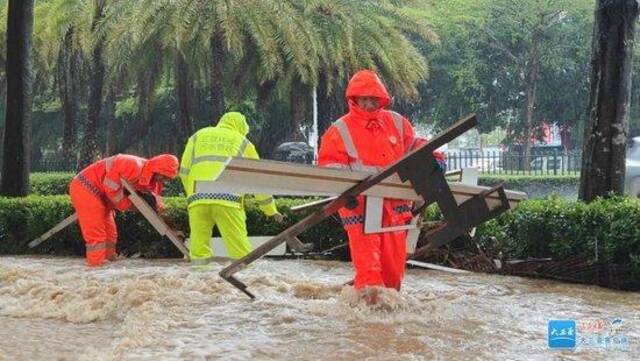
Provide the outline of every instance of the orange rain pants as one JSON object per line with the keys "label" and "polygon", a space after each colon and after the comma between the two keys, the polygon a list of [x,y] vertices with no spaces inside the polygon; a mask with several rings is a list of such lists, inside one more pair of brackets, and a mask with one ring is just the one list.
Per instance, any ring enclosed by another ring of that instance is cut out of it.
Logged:
{"label": "orange rain pants", "polygon": [[97,195],[92,193],[80,183],[79,179],[75,178],[71,181],[70,190],[70,194],[72,203],[77,215],[82,235],[85,241],[86,247],[86,260],[88,265],[93,266],[101,266],[107,259],[112,259],[116,256],[117,230],[115,219],[115,210],[110,206],[108,201],[100,199]]}

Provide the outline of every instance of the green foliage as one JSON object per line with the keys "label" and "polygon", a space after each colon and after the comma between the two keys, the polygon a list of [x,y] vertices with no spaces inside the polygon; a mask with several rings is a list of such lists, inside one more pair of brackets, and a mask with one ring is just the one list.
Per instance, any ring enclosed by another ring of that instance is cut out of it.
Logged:
{"label": "green foliage", "polygon": [[[73,212],[71,204],[68,196],[31,196],[24,198],[0,198],[0,254],[31,254],[84,255],[84,244],[77,225],[70,226],[33,250],[28,248],[28,243],[48,230]],[[118,248],[120,253],[127,255],[140,254],[146,257],[180,257],[179,253],[169,241],[160,237],[148,222],[138,213],[129,211],[117,213],[116,221],[118,226],[119,236]],[[280,211],[287,215],[286,224],[280,225],[267,218],[251,200],[247,201],[245,208],[247,215],[247,227],[249,235],[276,235],[308,214],[311,210],[299,213],[290,213],[290,207],[307,201],[300,199],[278,199],[277,204]],[[343,243],[345,238],[341,226],[335,219],[329,218],[320,224],[303,233],[299,238],[304,241],[313,242],[317,252]],[[182,198],[169,198],[165,198],[166,209],[162,215],[166,222],[173,227],[184,231],[188,234],[189,227],[186,200]]]}
{"label": "green foliage", "polygon": [[539,61],[540,67],[537,89],[535,123],[543,121],[571,125],[583,119],[588,98],[588,71],[594,0],[555,0],[549,1],[515,0],[455,0],[435,2],[429,18],[433,23],[441,41],[435,44],[424,44],[423,49],[432,68],[431,79],[421,86],[422,102],[414,114],[415,118],[433,120],[441,129],[467,113],[479,113],[479,130],[484,133],[500,126],[520,130],[524,122],[524,110],[526,103],[527,67],[535,56]]}
{"label": "green foliage", "polygon": [[496,237],[496,248],[504,253],[509,258],[550,257],[561,259],[573,256],[595,257],[597,252],[599,259],[618,264],[628,264],[633,266],[635,272],[640,272],[638,261],[640,254],[640,199],[618,197],[607,199],[599,199],[588,204],[564,200],[556,197],[543,200],[532,200],[522,203],[517,209],[489,222],[479,227],[478,232],[481,243],[490,242],[490,237]]}
{"label": "green foliage", "polygon": [[[549,257],[560,259],[576,256],[594,257],[597,251],[598,258],[615,264],[630,265],[640,275],[640,200],[629,198],[600,199],[589,204],[574,202],[553,197],[545,200],[531,200],[524,202],[516,209],[478,227],[477,235],[481,244],[492,244],[508,258]],[[73,212],[68,196],[30,196],[25,198],[0,198],[0,254],[18,254],[37,253],[65,255],[82,255],[85,249],[77,226],[70,226],[42,245],[32,250],[27,247],[27,243],[43,233]],[[141,254],[147,257],[180,257],[178,252],[167,239],[162,239],[137,212],[124,212],[117,215],[119,235],[119,251],[126,255]],[[291,213],[290,207],[305,203],[310,199],[282,199],[276,199],[279,210],[288,217],[285,225],[280,225],[265,217],[251,200],[246,201],[247,224],[249,235],[276,235],[314,210],[309,209],[300,213]],[[320,251],[342,244],[346,238],[338,221],[331,217],[303,233],[300,238],[304,241],[314,243],[314,251]],[[167,207],[163,214],[164,219],[173,227],[189,233],[186,199],[169,197],[164,199]],[[440,220],[438,208],[432,205],[427,211],[426,220]]]}
{"label": "green foliage", "polygon": [[[0,254],[20,254],[29,253],[28,242],[39,236],[72,213],[70,201],[67,196],[30,196],[23,198],[8,198],[0,197]],[[46,244],[39,248],[39,252],[65,255],[80,254],[84,251],[82,239],[76,227],[70,227],[55,236]]]}
{"label": "green foliage", "polygon": [[[79,110],[86,108],[89,84],[95,73],[91,69],[91,57],[96,46],[104,46],[101,53],[105,64],[104,105],[100,125],[113,120],[112,101],[116,102],[115,117],[119,119],[113,133],[107,134],[106,127],[99,127],[99,150],[106,140],[117,149],[130,143],[131,132],[136,132],[135,143],[125,151],[148,156],[158,149],[178,152],[193,123],[196,129],[202,123],[211,124],[211,86],[221,86],[227,110],[254,109],[260,116],[251,116],[252,121],[273,123],[273,127],[282,129],[283,136],[268,143],[269,151],[290,135],[291,98],[310,97],[313,86],[322,86],[331,92],[346,81],[351,74],[364,67],[377,69],[396,97],[418,98],[417,85],[428,76],[427,62],[414,41],[434,42],[438,39],[425,15],[429,12],[429,0],[343,1],[260,1],[106,0],[104,16],[94,22],[96,1],[90,0],[50,0],[36,3],[34,33],[35,109],[55,110],[60,116],[62,112],[55,102],[66,87],[60,77],[74,65],[77,96],[72,99]],[[62,125],[54,129],[34,126],[34,139],[46,137],[52,141],[40,145],[41,153],[61,155]],[[189,103],[187,112],[177,104],[178,92],[178,59],[184,60],[188,70],[182,81]],[[257,88],[266,83],[273,84],[273,91],[268,91],[269,99],[259,99]],[[212,80],[211,69],[215,64],[223,69],[223,79]],[[295,120],[308,127],[311,118],[306,115]],[[304,92],[291,94],[295,84],[304,84]],[[212,56],[215,44],[223,54]],[[82,124],[77,124],[78,135],[84,135]],[[5,40],[0,39],[0,50],[5,47]],[[321,74],[328,80],[320,84]],[[3,9],[0,19],[7,18]],[[281,114],[268,109],[284,110]],[[77,119],[87,119],[82,113]]]}
{"label": "green foliage", "polygon": [[44,196],[51,195],[61,195],[68,194],[69,185],[74,174],[66,172],[44,172],[42,173],[31,173],[30,178],[31,194]]}
{"label": "green foliage", "polygon": [[576,173],[569,175],[560,175],[556,176],[550,175],[493,175],[485,174],[480,176],[478,181],[480,185],[489,186],[494,186],[504,181],[506,189],[525,189],[533,185],[544,185],[549,187],[572,186],[579,184],[580,175]]}
{"label": "green foliage", "polygon": [[115,114],[116,118],[121,118],[128,115],[131,116],[136,114],[138,110],[137,100],[132,97],[128,97],[116,102]]}

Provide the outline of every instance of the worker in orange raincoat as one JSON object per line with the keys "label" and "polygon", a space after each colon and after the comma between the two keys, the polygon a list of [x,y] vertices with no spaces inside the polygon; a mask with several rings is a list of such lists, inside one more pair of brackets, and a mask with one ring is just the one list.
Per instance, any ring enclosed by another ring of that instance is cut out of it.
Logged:
{"label": "worker in orange raincoat", "polygon": [[[390,103],[390,96],[376,73],[368,70],[363,70],[356,73],[351,79],[346,90],[349,112],[331,125],[322,138],[317,162],[321,166],[377,173],[412,150],[426,143],[426,139],[416,137],[415,132],[410,122],[399,114],[385,109]],[[361,297],[370,304],[377,303],[378,288],[371,286],[380,286],[399,290],[403,279],[406,257],[406,241],[407,231],[388,232],[369,234],[364,234],[363,230],[365,202],[364,196],[358,196],[350,206],[339,210],[339,214],[348,236],[351,256],[355,271],[354,288],[361,292]],[[412,218],[412,203],[407,201],[391,199],[385,199],[383,203],[383,227],[406,225]],[[440,152],[434,153],[440,170],[444,171],[444,156]]]}
{"label": "worker in orange raincoat", "polygon": [[155,198],[157,205],[162,208],[160,197],[163,188],[164,182],[177,176],[179,165],[177,158],[169,154],[163,154],[150,159],[124,154],[120,154],[97,161],[88,166],[75,176],[70,185],[70,193],[72,204],[75,209],[80,227],[86,246],[86,261],[89,266],[98,266],[109,260],[114,260],[116,256],[117,230],[114,215],[114,210],[124,211],[130,208],[133,203],[127,198],[128,193],[121,183],[121,178],[125,180],[138,191],[151,193]]}

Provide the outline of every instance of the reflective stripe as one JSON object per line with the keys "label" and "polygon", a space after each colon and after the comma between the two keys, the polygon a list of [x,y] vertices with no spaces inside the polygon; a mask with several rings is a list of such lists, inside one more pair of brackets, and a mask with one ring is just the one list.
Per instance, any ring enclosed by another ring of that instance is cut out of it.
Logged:
{"label": "reflective stripe", "polygon": [[351,216],[342,218],[342,216],[340,219],[343,225],[346,226],[355,225],[364,223],[364,217],[363,215],[359,215],[357,216]]}
{"label": "reflective stripe", "polygon": [[400,142],[402,143],[404,140],[404,136],[403,117],[398,113],[393,111],[389,111],[393,117],[396,128],[400,136]]}
{"label": "reflective stripe", "polygon": [[351,164],[350,168],[355,171],[359,171],[368,173],[375,174],[379,173],[382,169],[385,169],[382,167],[370,166],[364,165],[358,160],[357,162],[351,163]]}
{"label": "reflective stripe", "polygon": [[402,213],[409,212],[411,211],[411,207],[409,205],[405,204],[399,206],[397,206],[393,209],[395,213]]}
{"label": "reflective stripe", "polygon": [[181,167],[179,172],[181,176],[182,175],[186,175],[185,176],[189,174],[190,168]]}
{"label": "reflective stripe", "polygon": [[88,243],[86,246],[86,250],[87,252],[91,252],[105,250],[107,249],[107,243],[105,242],[99,242],[101,243],[93,244],[89,245]]}
{"label": "reflective stripe", "polygon": [[194,165],[201,162],[209,161],[214,162],[214,161],[225,162],[227,161],[229,157],[213,155],[210,155],[206,156],[200,156],[192,159],[191,165],[193,166]]}
{"label": "reflective stripe", "polygon": [[262,200],[257,201],[256,203],[260,206],[265,206],[269,205],[274,201],[272,197],[269,197],[269,198]]}
{"label": "reflective stripe", "polygon": [[114,181],[109,178],[105,177],[103,184],[108,188],[115,191],[121,187],[120,183]]}
{"label": "reflective stripe", "polygon": [[338,120],[334,124],[338,130],[350,158],[354,159],[355,161],[350,163],[349,168],[353,170],[362,171],[373,173],[377,173],[377,169],[372,172],[372,169],[366,169],[367,166],[363,165],[359,157],[357,150],[354,145],[353,140],[346,124],[343,117]]}
{"label": "reflective stripe", "polygon": [[334,124],[338,130],[342,139],[348,154],[351,158],[355,159],[359,159],[359,157],[351,136],[347,126],[343,119],[345,118],[341,118],[334,123]]}
{"label": "reflective stripe", "polygon": [[192,145],[191,159],[192,161],[195,157],[196,142],[197,138],[197,133],[196,133],[191,137]]}
{"label": "reflective stripe", "polygon": [[413,150],[413,149],[417,142],[420,138],[418,137],[414,137],[408,149],[409,150]]}
{"label": "reflective stripe", "polygon": [[242,198],[240,196],[228,193],[196,193],[188,197],[188,204],[196,201],[203,200],[221,200],[240,203]]}
{"label": "reflective stripe", "polygon": [[105,159],[105,167],[107,172],[111,171],[113,163],[113,157],[109,157]]}
{"label": "reflective stripe", "polygon": [[[203,162],[227,162],[231,158],[227,156],[213,155],[207,155],[195,157],[195,145],[192,153],[191,166]],[[244,153],[249,143],[248,139],[244,139],[236,156],[241,157]],[[188,173],[190,169],[186,168],[181,168],[181,173],[183,169]],[[193,139],[194,145],[196,139],[194,134]]]}
{"label": "reflective stripe", "polygon": [[245,138],[242,143],[236,156],[239,157],[243,157],[244,154],[249,143],[249,141]]}
{"label": "reflective stripe", "polygon": [[[355,160],[349,166],[352,170],[365,172],[373,174],[378,173],[385,168],[381,167],[364,165],[359,156],[356,148],[347,125],[346,125],[343,116],[334,123],[343,141],[349,157]],[[404,124],[403,117],[399,114],[395,112],[390,112],[393,117],[396,128],[400,136],[400,141],[403,142],[404,131],[403,122]],[[341,165],[334,168],[345,169],[344,165],[340,164]]]}
{"label": "reflective stripe", "polygon": [[350,166],[345,164],[337,163],[327,163],[329,164],[325,164],[323,167],[341,169],[350,169]]}
{"label": "reflective stripe", "polygon": [[117,204],[118,203],[124,199],[124,194],[122,190],[119,191],[119,192],[112,196],[109,196],[109,197],[112,201],[113,202]]}
{"label": "reflective stripe", "polygon": [[93,194],[99,197],[100,198],[102,198],[102,192],[94,185],[81,173],[79,173],[76,177],[76,179],[80,182],[83,187]]}

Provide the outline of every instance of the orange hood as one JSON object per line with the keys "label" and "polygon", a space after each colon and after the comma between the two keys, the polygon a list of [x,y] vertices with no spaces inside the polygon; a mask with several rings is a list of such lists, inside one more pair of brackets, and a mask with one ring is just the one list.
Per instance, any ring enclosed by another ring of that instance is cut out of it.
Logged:
{"label": "orange hood", "polygon": [[170,178],[174,178],[178,175],[179,162],[177,158],[170,154],[162,154],[148,160],[143,167],[140,179],[138,183],[143,186],[148,186],[151,182],[154,172]]}
{"label": "orange hood", "polygon": [[360,70],[350,80],[346,92],[346,98],[351,101],[355,102],[354,97],[359,96],[367,96],[380,98],[380,108],[383,108],[390,104],[390,97],[384,85],[376,73],[370,70]]}

